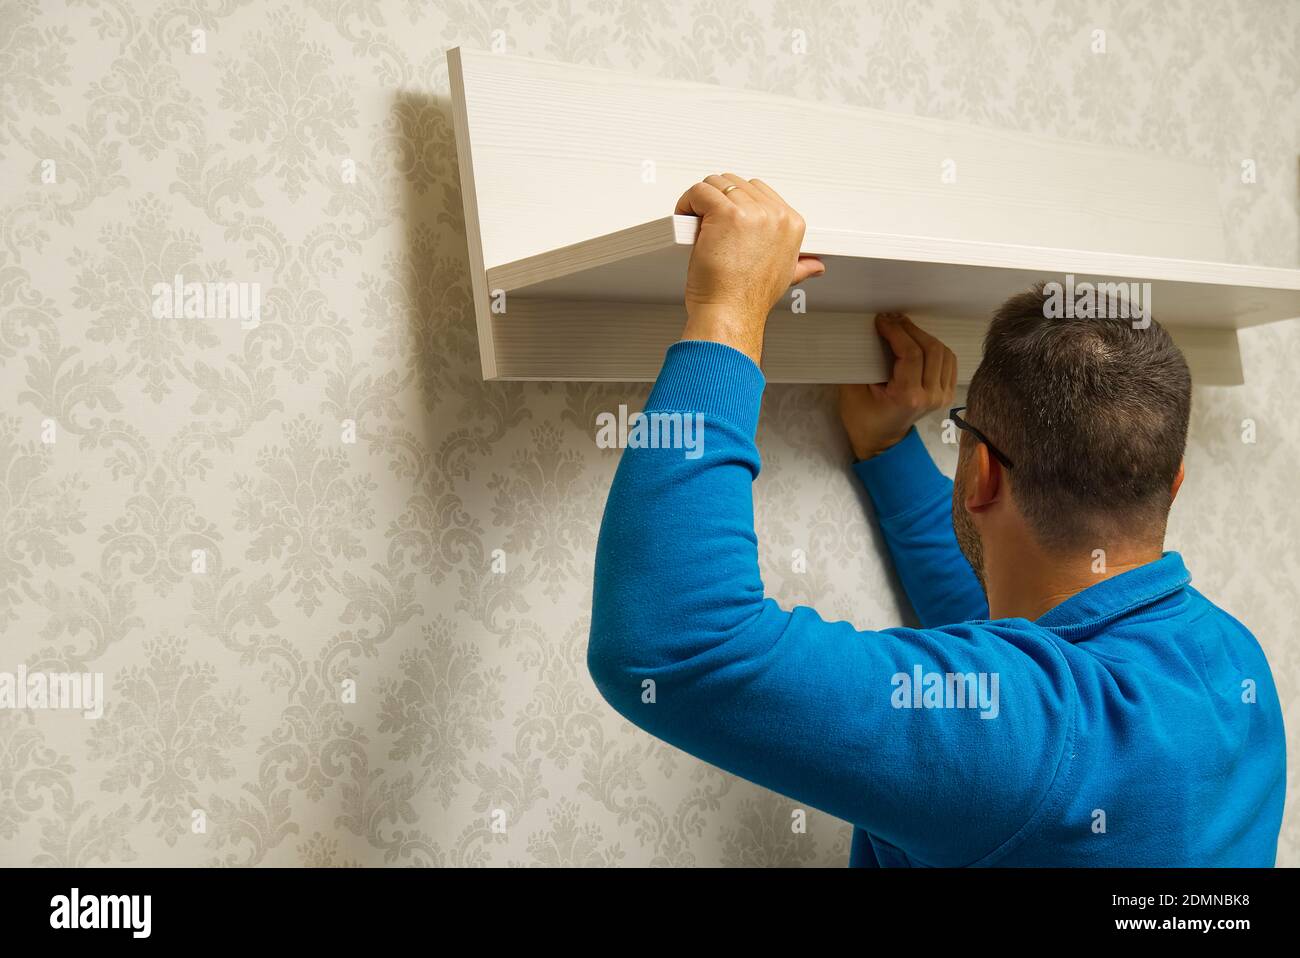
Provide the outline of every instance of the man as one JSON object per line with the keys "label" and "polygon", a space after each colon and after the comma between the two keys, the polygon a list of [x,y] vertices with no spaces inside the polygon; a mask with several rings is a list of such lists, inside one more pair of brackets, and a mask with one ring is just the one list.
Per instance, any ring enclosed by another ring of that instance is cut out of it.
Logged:
{"label": "man", "polygon": [[750,494],[760,461],[753,442],[764,380],[759,368],[766,315],[789,285],[823,272],[821,262],[798,254],[804,223],[769,186],[726,173],[694,185],[676,209],[702,218],[686,282],[687,323],[680,342],[671,347],[645,410],[703,415],[705,442],[697,459],[663,448],[626,449],[609,495],[596,560],[589,668],[602,695],[626,718],[690,754],[855,824],[851,864],[890,866],[1016,865],[1267,866],[1274,863],[1285,788],[1284,736],[1278,698],[1264,654],[1247,629],[1195,591],[1179,554],[1162,551],[1167,513],[1180,485],[1191,394],[1187,364],[1158,323],[1137,331],[1125,320],[1045,319],[1041,289],[1011,299],[992,321],[964,414],[955,488],[933,465],[912,424],[951,401],[957,374],[954,354],[903,317],[881,317],[877,326],[895,358],[888,384],[842,388],[841,414],[890,552],[922,627],[861,631],[802,607],[786,612],[762,594]]}

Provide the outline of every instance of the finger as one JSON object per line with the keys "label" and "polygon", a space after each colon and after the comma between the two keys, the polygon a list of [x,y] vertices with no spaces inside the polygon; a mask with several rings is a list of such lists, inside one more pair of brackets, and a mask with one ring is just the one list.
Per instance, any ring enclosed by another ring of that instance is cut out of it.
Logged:
{"label": "finger", "polygon": [[791,285],[796,285],[806,279],[822,275],[827,270],[824,264],[818,257],[800,255],[796,264],[793,279]]}
{"label": "finger", "polygon": [[755,189],[749,181],[735,173],[725,172],[719,175],[729,184],[738,187],[738,192],[757,201],[765,201],[766,197],[759,191]]}
{"label": "finger", "polygon": [[910,318],[904,316],[902,324],[911,337],[920,345],[925,356],[922,374],[922,386],[932,398],[939,399],[946,381],[943,376],[943,361],[946,348],[942,342],[916,325]]}
{"label": "finger", "polygon": [[789,207],[788,205],[780,195],[771,187],[759,178],[749,179],[748,183],[756,193],[760,194],[769,200],[781,206]]}
{"label": "finger", "polygon": [[890,383],[891,389],[901,391],[920,390],[924,363],[924,353],[920,346],[908,332],[897,315],[887,315],[877,316],[877,330],[886,341],[895,357]]}
{"label": "finger", "polygon": [[716,186],[702,181],[692,185],[678,200],[674,212],[678,215],[693,215],[702,217],[731,205]]}
{"label": "finger", "polygon": [[751,206],[760,202],[746,181],[733,174],[712,174],[703,181],[713,186],[723,193],[726,199],[740,206]]}
{"label": "finger", "polygon": [[956,375],[956,356],[950,349],[945,348],[942,365],[941,386],[946,400],[942,405],[947,405],[951,403]]}

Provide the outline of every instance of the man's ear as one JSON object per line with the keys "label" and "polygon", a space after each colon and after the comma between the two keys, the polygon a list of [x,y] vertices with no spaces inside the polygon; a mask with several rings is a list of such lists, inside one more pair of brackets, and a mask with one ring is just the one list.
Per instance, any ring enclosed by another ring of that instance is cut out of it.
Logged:
{"label": "man's ear", "polygon": [[1002,465],[990,456],[987,446],[982,442],[977,444],[972,452],[966,488],[967,492],[965,505],[968,511],[973,513],[984,511],[998,500],[1003,486]]}
{"label": "man's ear", "polygon": [[1173,480],[1171,496],[1171,503],[1176,498],[1185,476],[1185,461],[1180,461],[1180,465],[1176,475]]}

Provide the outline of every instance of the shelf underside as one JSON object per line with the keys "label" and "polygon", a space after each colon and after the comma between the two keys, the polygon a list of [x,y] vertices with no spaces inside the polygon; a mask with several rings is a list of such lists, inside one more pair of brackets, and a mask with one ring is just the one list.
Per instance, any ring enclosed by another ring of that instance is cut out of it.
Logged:
{"label": "shelf underside", "polygon": [[[897,310],[953,319],[988,319],[1005,299],[1037,282],[1065,283],[1072,274],[1077,296],[1078,284],[1149,284],[1150,316],[1170,327],[1241,328],[1300,316],[1300,270],[1291,270],[1105,253],[809,229],[803,251],[822,256],[827,266],[826,275],[804,283],[806,311],[868,313]],[[660,304],[679,303],[697,222],[693,217],[670,217],[488,270],[488,288],[505,291],[510,298]]]}

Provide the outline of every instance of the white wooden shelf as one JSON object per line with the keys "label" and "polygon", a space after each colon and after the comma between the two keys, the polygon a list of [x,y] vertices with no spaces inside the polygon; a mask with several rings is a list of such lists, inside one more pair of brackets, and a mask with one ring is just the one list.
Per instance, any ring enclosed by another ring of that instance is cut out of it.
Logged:
{"label": "white wooden shelf", "polygon": [[[810,306],[819,310],[871,312],[905,308],[957,317],[987,317],[1009,294],[1042,278],[1073,274],[1079,282],[1151,282],[1153,303],[1177,316],[1180,325],[1244,327],[1300,315],[1300,271],[1144,256],[809,228],[802,251],[822,257],[828,268],[826,275],[805,285]],[[680,302],[686,265],[699,226],[696,217],[676,215],[488,269],[488,287],[531,298],[669,303]]]}
{"label": "white wooden shelf", "polygon": [[680,295],[698,220],[664,214],[687,185],[714,170],[761,176],[781,191],[809,222],[803,251],[824,257],[828,273],[805,284],[806,315],[778,305],[770,322],[763,367],[771,381],[878,381],[887,375],[883,347],[871,329],[870,315],[883,310],[904,310],[955,348],[965,381],[977,363],[987,319],[1005,298],[1039,281],[1150,283],[1152,314],[1176,336],[1202,385],[1242,382],[1235,329],[1300,316],[1300,270],[1223,263],[1223,229],[1210,172],[1177,160],[889,113],[813,104],[768,95],[454,49],[448,55],[483,371],[487,379],[651,380],[684,321]]}

